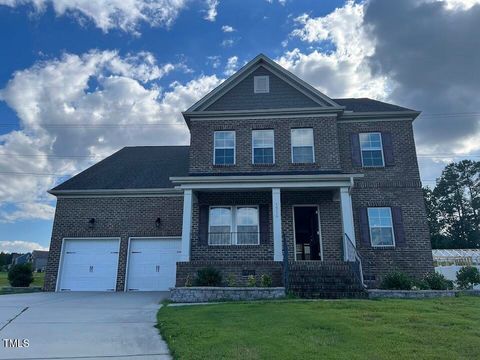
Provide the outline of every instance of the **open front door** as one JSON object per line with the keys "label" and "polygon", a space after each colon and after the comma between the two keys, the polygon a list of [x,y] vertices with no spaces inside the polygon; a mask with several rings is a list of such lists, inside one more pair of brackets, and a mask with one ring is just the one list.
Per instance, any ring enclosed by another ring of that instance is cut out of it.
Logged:
{"label": "open front door", "polygon": [[294,206],[293,210],[294,212],[294,226],[295,238],[296,260],[322,260],[322,249],[320,237],[318,206],[301,206]]}

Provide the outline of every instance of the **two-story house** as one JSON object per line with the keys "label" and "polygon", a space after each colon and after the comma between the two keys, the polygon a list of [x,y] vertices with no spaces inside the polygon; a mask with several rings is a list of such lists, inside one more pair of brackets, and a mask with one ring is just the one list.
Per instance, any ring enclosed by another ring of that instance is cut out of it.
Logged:
{"label": "two-story house", "polygon": [[259,55],[182,114],[191,133],[191,146],[126,147],[50,191],[58,198],[45,283],[46,290],[102,290],[106,291],[161,290],[184,285],[199,269],[209,266],[219,269],[225,277],[234,276],[238,285],[244,285],[249,275],[267,274],[272,277],[274,285],[283,285],[287,268],[286,285],[302,294],[301,286],[322,287],[321,281],[340,279],[345,284],[376,286],[386,273],[397,270],[419,277],[433,270],[428,228],[416,155],[412,123],[420,112],[370,99],[331,99],[263,55]]}

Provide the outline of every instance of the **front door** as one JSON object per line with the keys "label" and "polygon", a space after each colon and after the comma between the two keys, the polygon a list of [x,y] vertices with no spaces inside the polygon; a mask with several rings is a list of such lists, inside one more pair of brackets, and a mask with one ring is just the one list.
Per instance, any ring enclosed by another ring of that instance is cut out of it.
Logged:
{"label": "front door", "polygon": [[295,238],[296,260],[322,260],[322,250],[320,238],[319,221],[318,206],[294,206],[294,224]]}

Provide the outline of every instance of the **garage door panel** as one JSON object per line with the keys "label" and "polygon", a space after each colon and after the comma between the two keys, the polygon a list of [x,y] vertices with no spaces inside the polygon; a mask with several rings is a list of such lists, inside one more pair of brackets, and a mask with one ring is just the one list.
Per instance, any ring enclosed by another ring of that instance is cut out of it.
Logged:
{"label": "garage door panel", "polygon": [[127,281],[127,289],[131,291],[133,290],[142,291],[163,291],[167,290],[175,285],[176,273],[176,262],[180,260],[181,248],[181,239],[177,238],[132,238],[130,242],[129,259]]}
{"label": "garage door panel", "polygon": [[57,288],[61,291],[114,291],[116,286],[116,279],[117,275],[119,239],[114,238],[108,239],[100,239],[93,238],[89,239],[65,239],[62,252],[62,262],[60,270],[59,287]]}

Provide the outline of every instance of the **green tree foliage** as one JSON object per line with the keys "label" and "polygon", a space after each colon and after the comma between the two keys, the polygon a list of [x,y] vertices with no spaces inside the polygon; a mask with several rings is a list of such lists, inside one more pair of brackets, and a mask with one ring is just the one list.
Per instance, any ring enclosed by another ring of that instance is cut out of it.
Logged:
{"label": "green tree foliage", "polygon": [[480,162],[464,160],[457,163],[448,164],[443,171],[434,189],[424,188],[424,193],[431,238],[433,248],[480,248]]}
{"label": "green tree foliage", "polygon": [[19,264],[14,266],[9,270],[8,274],[8,278],[9,282],[12,287],[27,287],[34,281],[32,268],[30,264]]}

